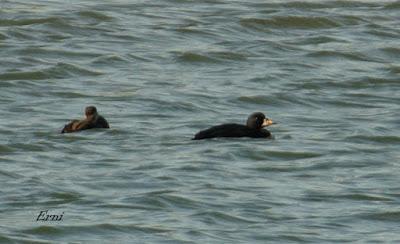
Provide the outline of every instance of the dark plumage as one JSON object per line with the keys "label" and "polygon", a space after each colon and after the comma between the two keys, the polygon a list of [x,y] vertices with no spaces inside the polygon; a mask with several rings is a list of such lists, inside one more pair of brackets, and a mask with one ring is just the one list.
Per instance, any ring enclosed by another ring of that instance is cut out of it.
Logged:
{"label": "dark plumage", "polygon": [[267,130],[262,128],[273,124],[272,120],[266,118],[264,114],[260,112],[257,112],[252,114],[248,117],[246,125],[234,124],[225,124],[214,126],[208,129],[200,131],[194,136],[193,140],[197,140],[210,138],[221,137],[240,137],[263,138],[271,137],[271,133]]}
{"label": "dark plumage", "polygon": [[90,107],[86,107],[85,112],[86,119],[80,120],[73,120],[69,123],[65,125],[61,133],[69,133],[84,130],[96,128],[110,128],[110,127],[106,119],[102,116],[97,113],[97,109],[93,106],[88,106]]}

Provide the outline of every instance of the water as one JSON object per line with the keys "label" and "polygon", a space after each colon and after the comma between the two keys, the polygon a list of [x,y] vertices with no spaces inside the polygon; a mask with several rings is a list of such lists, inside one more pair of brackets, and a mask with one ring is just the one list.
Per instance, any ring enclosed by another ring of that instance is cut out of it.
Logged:
{"label": "water", "polygon": [[[141,1],[55,1],[1,0],[0,5],[0,164],[0,243],[31,243],[64,242],[87,243],[244,243],[400,242],[400,184],[398,180],[400,157],[400,107],[400,22],[398,1],[193,1],[187,0]],[[221,139],[198,141],[189,140],[197,131],[221,123],[244,123],[248,114],[260,110],[279,123],[270,129],[275,139]],[[83,117],[83,108],[94,104],[111,125],[111,130],[89,131],[72,134],[58,134],[62,127],[71,119]],[[42,210],[52,214],[63,214],[62,221],[35,221]]]}

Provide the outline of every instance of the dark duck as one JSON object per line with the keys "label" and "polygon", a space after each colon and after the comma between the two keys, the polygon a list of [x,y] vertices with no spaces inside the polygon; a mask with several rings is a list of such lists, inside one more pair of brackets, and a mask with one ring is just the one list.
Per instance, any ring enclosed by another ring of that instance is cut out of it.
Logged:
{"label": "dark duck", "polygon": [[266,118],[264,114],[260,112],[257,112],[250,115],[247,120],[246,125],[236,124],[231,123],[229,124],[224,124],[211,127],[205,130],[200,131],[194,136],[193,140],[197,140],[204,139],[220,137],[239,137],[262,138],[266,138],[271,137],[271,133],[267,130],[263,128],[275,123],[270,119]]}
{"label": "dark duck", "polygon": [[85,108],[85,114],[86,118],[82,120],[73,120],[69,123],[65,125],[61,132],[62,133],[68,133],[80,131],[89,129],[98,128],[110,128],[110,127],[106,119],[102,116],[98,114],[96,107],[92,106],[89,106]]}

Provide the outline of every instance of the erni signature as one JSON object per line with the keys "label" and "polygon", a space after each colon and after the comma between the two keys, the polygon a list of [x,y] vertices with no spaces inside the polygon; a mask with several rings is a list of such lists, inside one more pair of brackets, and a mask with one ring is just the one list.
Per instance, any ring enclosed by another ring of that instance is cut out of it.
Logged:
{"label": "erni signature", "polygon": [[40,211],[39,215],[37,216],[36,221],[62,221],[62,220],[64,213],[63,211],[61,214],[49,214],[49,210],[42,210],[44,211]]}

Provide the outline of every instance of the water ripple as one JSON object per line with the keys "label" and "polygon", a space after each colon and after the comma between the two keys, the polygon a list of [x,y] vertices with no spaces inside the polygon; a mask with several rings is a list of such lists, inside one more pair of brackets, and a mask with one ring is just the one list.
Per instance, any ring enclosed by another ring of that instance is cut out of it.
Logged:
{"label": "water ripple", "polygon": [[66,63],[57,63],[55,66],[37,71],[28,71],[12,72],[4,73],[0,74],[0,80],[8,81],[9,80],[43,80],[57,78],[65,78],[73,76],[98,76],[104,74],[101,72],[88,69],[84,68],[80,66]]}
{"label": "water ripple", "polygon": [[223,222],[234,223],[245,223],[247,224],[256,223],[258,222],[254,221],[244,218],[223,212],[217,211],[204,211],[206,212],[202,212],[194,214],[190,217],[196,218],[200,218],[207,223],[219,223]]}
{"label": "water ripple", "polygon": [[26,47],[28,48],[23,48],[16,51],[16,54],[23,56],[34,57],[36,58],[41,57],[48,59],[49,57],[52,58],[62,57],[75,59],[84,58],[97,58],[102,55],[102,53],[96,52],[92,52],[84,50],[72,50],[67,48],[63,48],[62,50],[54,48],[34,47]]}
{"label": "water ripple", "polygon": [[386,136],[373,135],[367,136],[369,135],[358,135],[354,136],[350,136],[346,138],[347,140],[363,142],[370,142],[384,144],[399,144],[400,146],[400,136],[394,136],[390,135]]}
{"label": "water ripple", "polygon": [[185,63],[187,62],[190,63],[197,62],[214,63],[218,62],[218,60],[212,57],[210,57],[206,55],[200,54],[193,52],[183,52],[185,53],[177,54],[177,60],[178,60]]}
{"label": "water ripple", "polygon": [[320,17],[315,17],[293,16],[278,16],[273,18],[268,19],[252,18],[245,18],[240,20],[240,24],[244,27],[249,28],[261,29],[260,28],[266,29],[271,28],[284,28],[317,29],[322,29],[339,27],[340,24],[328,18]]}
{"label": "water ripple", "polygon": [[352,52],[348,53],[336,51],[328,51],[324,50],[326,51],[319,51],[313,52],[308,54],[309,57],[320,58],[327,58],[344,59],[358,61],[378,62],[380,61],[378,60],[370,57],[364,54]]}
{"label": "water ripple", "polygon": [[49,23],[53,23],[59,21],[59,18],[53,17],[46,17],[48,18],[43,18],[25,19],[0,19],[0,26],[20,26],[31,25]]}
{"label": "water ripple", "polygon": [[363,219],[375,221],[385,221],[397,223],[399,221],[400,217],[400,211],[381,211],[377,213],[370,213],[358,214],[358,217]]}
{"label": "water ripple", "polygon": [[245,61],[246,59],[246,55],[240,53],[225,51],[205,52],[198,52],[189,51],[181,53],[179,52],[175,53],[175,55],[179,61],[186,63],[219,63],[231,61]]}
{"label": "water ripple", "polygon": [[80,17],[89,18],[96,20],[98,22],[103,22],[112,21],[113,19],[113,17],[105,14],[104,12],[95,11],[91,10],[92,11],[80,11],[79,14]]}

